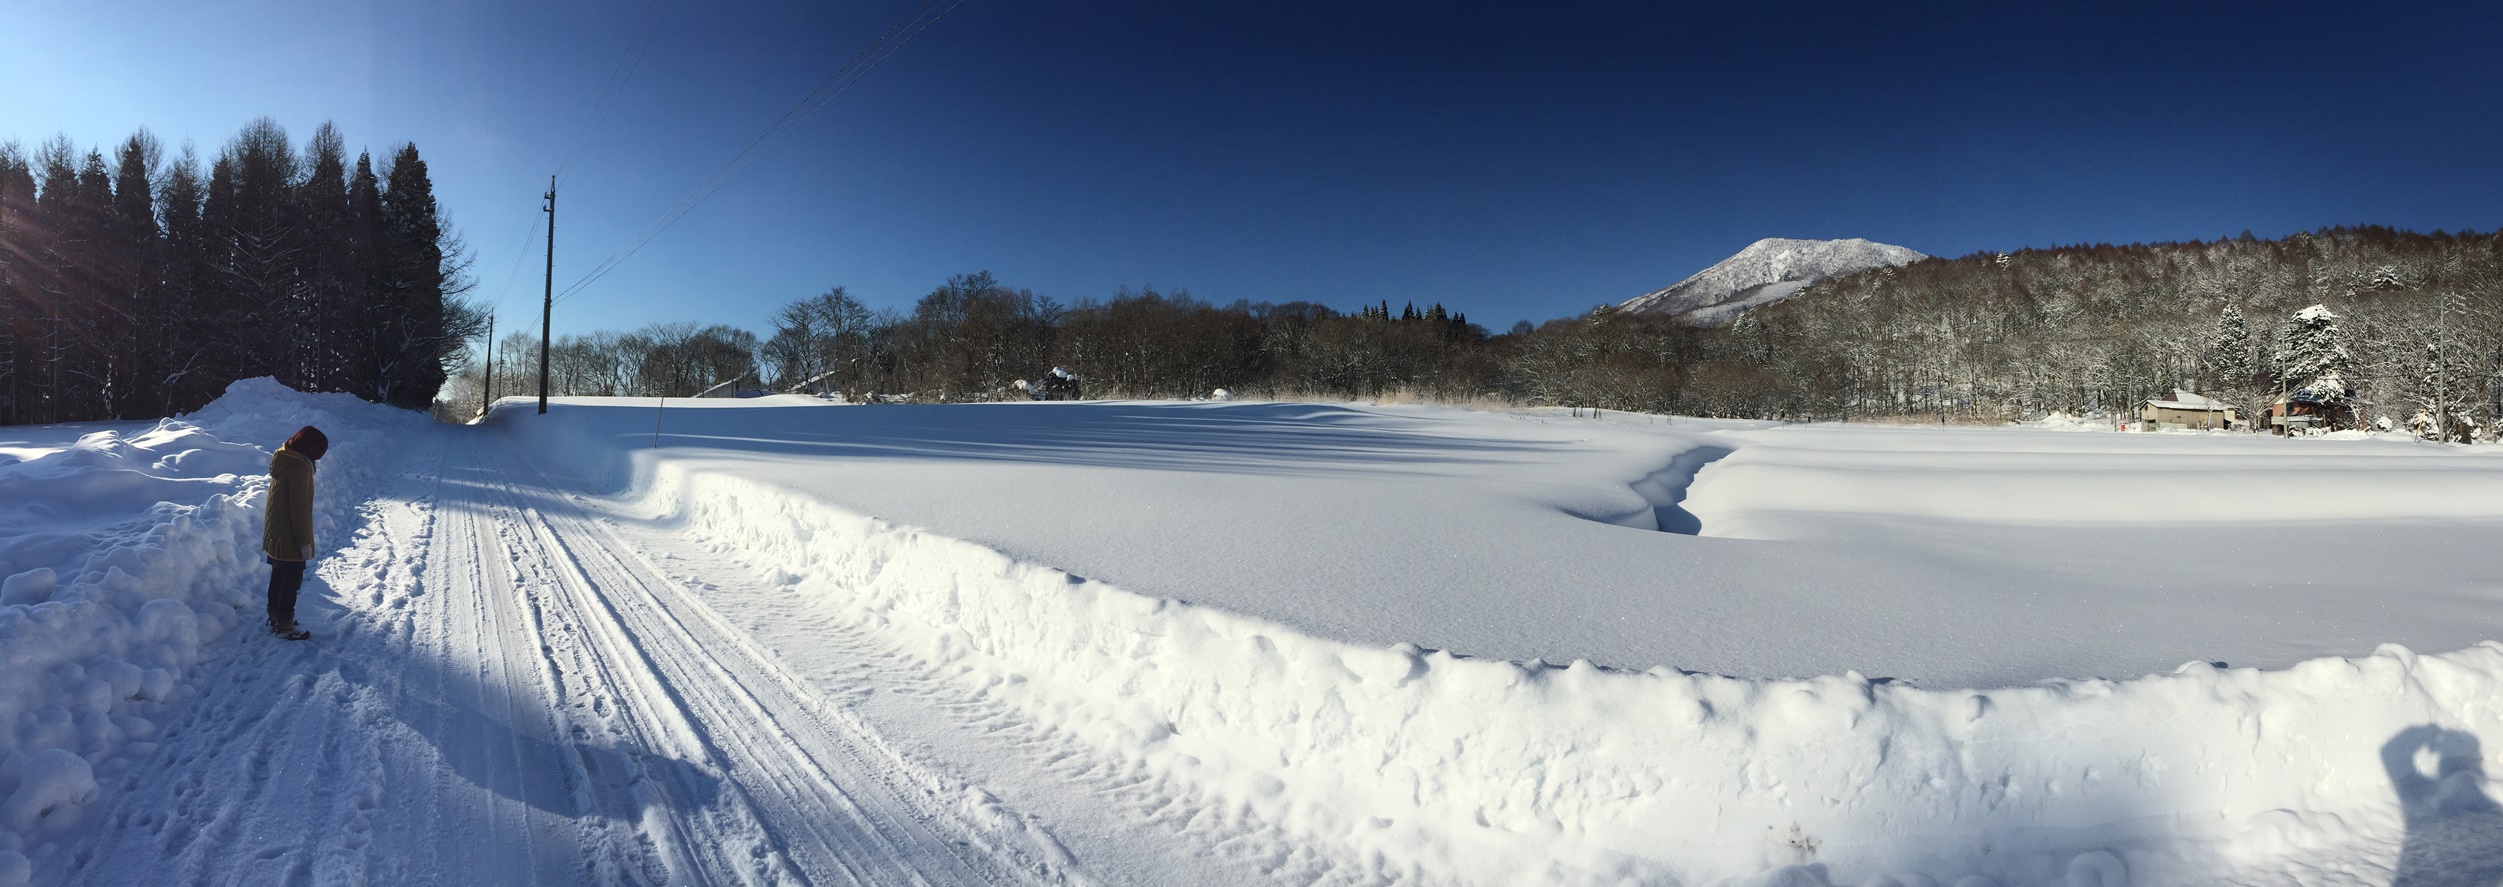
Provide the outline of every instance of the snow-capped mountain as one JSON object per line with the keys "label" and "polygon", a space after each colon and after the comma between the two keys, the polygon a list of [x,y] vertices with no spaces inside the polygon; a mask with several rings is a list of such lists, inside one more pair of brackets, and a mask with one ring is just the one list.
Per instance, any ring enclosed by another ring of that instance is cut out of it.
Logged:
{"label": "snow-capped mountain", "polygon": [[1859,239],[1821,240],[1767,238],[1755,242],[1734,255],[1671,286],[1622,302],[1618,308],[1629,313],[1669,315],[1707,326],[1728,323],[1744,310],[1781,301],[1817,281],[1881,266],[1906,264],[1929,257],[1911,249]]}

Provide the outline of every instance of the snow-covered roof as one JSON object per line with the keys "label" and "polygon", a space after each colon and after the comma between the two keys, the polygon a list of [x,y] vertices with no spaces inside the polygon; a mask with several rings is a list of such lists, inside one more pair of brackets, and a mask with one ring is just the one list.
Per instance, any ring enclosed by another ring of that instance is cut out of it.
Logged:
{"label": "snow-covered roof", "polygon": [[2342,389],[2330,389],[2326,390],[2313,386],[2305,386],[2280,397],[2277,402],[2309,403],[2318,404],[2345,404],[2351,402],[2352,398],[2343,393]]}
{"label": "snow-covered roof", "polygon": [[2147,403],[2154,408],[2196,411],[2225,411],[2233,408],[2228,403],[2179,389],[2173,389],[2171,400],[2151,400]]}

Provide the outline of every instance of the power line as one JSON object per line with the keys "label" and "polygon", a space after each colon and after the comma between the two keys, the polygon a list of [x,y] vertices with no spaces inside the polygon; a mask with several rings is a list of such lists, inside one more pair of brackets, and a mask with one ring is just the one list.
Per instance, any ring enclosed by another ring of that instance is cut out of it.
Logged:
{"label": "power line", "polygon": [[[557,173],[560,177],[578,154],[593,123],[630,79],[650,44],[660,20],[654,6],[646,6],[645,26],[641,32],[630,37],[568,147],[560,160]],[[489,310],[496,311],[510,300],[511,290],[531,246],[537,243],[540,236],[539,224],[524,225],[524,244],[515,252],[515,259]],[[487,345],[491,350],[494,344],[491,339]]]}
{"label": "power line", "polygon": [[[777,143],[813,114],[920,33],[963,3],[959,0],[924,21],[921,17],[939,0],[924,0],[782,115],[760,135],[658,217],[622,249],[606,259],[565,290],[558,299],[561,303],[600,279],[751,165],[763,150]],[[897,39],[910,26],[912,30]]]}
{"label": "power line", "polygon": [[942,0],[924,0],[779,117],[772,125],[643,229],[628,245],[596,266],[557,296],[557,303],[564,302],[603,277],[750,166],[770,148],[912,40],[966,1],[954,0],[934,14],[928,12]]}
{"label": "power line", "polygon": [[581,148],[592,125],[615,96],[620,93],[639,67],[640,59],[647,53],[661,18],[652,7],[647,6],[644,27],[639,34],[631,36],[590,110],[586,115],[556,171],[559,180]]}
{"label": "power line", "polygon": [[530,246],[536,243],[540,235],[535,219],[533,224],[526,226],[524,245],[517,250],[515,260],[506,279],[500,288],[495,302],[490,306],[490,311],[500,308],[509,301],[511,288],[517,277],[519,268],[526,257]]}

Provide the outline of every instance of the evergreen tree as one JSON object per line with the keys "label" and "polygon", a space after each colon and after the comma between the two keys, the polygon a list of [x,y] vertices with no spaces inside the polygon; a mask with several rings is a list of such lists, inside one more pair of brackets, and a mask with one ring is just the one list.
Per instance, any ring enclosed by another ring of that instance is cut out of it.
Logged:
{"label": "evergreen tree", "polygon": [[0,144],[0,423],[162,415],[199,407],[236,379],[264,374],[306,391],[350,389],[405,407],[427,407],[444,380],[445,363],[483,318],[456,297],[466,288],[457,239],[443,227],[424,163],[412,145],[399,149],[385,186],[366,156],[349,172],[341,133],[325,122],[298,155],[279,125],[264,117],[247,125],[222,148],[206,172],[190,145],[169,165],[160,142],[143,128],[107,152],[80,149],[58,136],[30,153],[13,143]]}
{"label": "evergreen tree", "polygon": [[69,277],[73,281],[64,328],[67,332],[63,403],[66,420],[77,421],[110,418],[121,362],[115,348],[128,324],[128,282],[114,252],[113,187],[110,172],[101,152],[90,149],[81,161],[70,215],[62,229],[69,235],[66,253],[72,257]]}
{"label": "evergreen tree", "polygon": [[301,270],[304,248],[302,218],[296,198],[299,173],[298,158],[283,128],[266,116],[250,123],[227,145],[213,174],[207,215],[216,241],[211,261],[223,275],[221,301],[212,329],[234,349],[229,379],[268,375],[289,386],[303,386],[304,345],[310,325]]}
{"label": "evergreen tree", "polygon": [[349,324],[342,347],[342,363],[338,370],[342,390],[371,398],[380,387],[379,369],[385,362],[380,338],[368,324],[379,317],[378,295],[384,280],[381,257],[383,244],[381,183],[375,172],[370,153],[361,151],[348,184],[345,226],[349,245],[346,274],[348,290],[341,307]]}
{"label": "evergreen tree", "polygon": [[386,172],[375,230],[375,275],[370,282],[364,317],[373,364],[368,368],[366,396],[387,404],[412,408],[426,408],[446,378],[444,360],[459,348],[464,338],[450,338],[446,332],[444,233],[425,164],[414,144],[404,144],[395,152]]}
{"label": "evergreen tree", "polygon": [[2244,315],[2238,307],[2229,304],[2221,311],[2201,362],[2211,383],[2222,389],[2240,389],[2250,384],[2254,375],[2253,347]]}
{"label": "evergreen tree", "polygon": [[214,352],[215,339],[205,334],[211,315],[203,299],[212,292],[209,258],[209,236],[202,215],[208,192],[196,151],[188,144],[165,172],[159,202],[164,235],[162,280],[167,295],[159,305],[157,339],[158,363],[152,375],[157,394],[152,406],[160,416],[198,408],[217,395],[213,376],[204,370],[204,360]]}
{"label": "evergreen tree", "polygon": [[2297,312],[2283,327],[2278,344],[2278,359],[2281,375],[2289,389],[2324,398],[2344,398],[2352,394],[2354,364],[2345,333],[2338,323],[2339,317],[2324,305],[2315,304]]}
{"label": "evergreen tree", "polygon": [[43,145],[35,160],[41,179],[33,216],[31,247],[37,266],[32,282],[37,291],[35,309],[40,338],[35,361],[41,366],[34,379],[39,395],[37,421],[60,422],[75,418],[67,408],[75,322],[71,317],[81,283],[78,278],[78,181],[75,150],[65,136],[57,136]]}
{"label": "evergreen tree", "polygon": [[33,340],[34,291],[27,278],[33,258],[23,246],[31,241],[31,216],[36,187],[29,161],[21,146],[13,141],[0,144],[0,425],[29,421],[22,408],[28,396],[26,359]]}
{"label": "evergreen tree", "polygon": [[165,288],[163,278],[161,236],[156,211],[156,170],[162,159],[162,147],[153,134],[143,128],[128,138],[117,149],[108,240],[124,309],[118,332],[104,340],[114,367],[110,412],[117,417],[133,417],[150,414],[157,395],[155,381],[161,374],[157,365],[163,350]]}
{"label": "evergreen tree", "polygon": [[297,201],[304,215],[303,292],[306,341],[299,350],[299,377],[312,390],[339,391],[349,390],[348,368],[359,350],[355,328],[359,315],[355,291],[361,287],[363,275],[355,257],[359,237],[352,222],[351,199],[344,154],[344,140],[333,123],[326,121],[319,126],[305,145],[302,161],[306,174],[298,190]]}

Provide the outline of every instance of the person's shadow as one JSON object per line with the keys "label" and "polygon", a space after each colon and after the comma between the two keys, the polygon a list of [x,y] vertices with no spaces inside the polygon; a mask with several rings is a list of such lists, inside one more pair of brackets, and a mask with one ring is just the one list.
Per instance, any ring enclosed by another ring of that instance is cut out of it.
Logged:
{"label": "person's shadow", "polygon": [[2485,794],[2481,745],[2475,734],[2423,724],[2403,730],[2382,747],[2382,760],[2401,804],[2406,832],[2391,887],[2496,887],[2503,884],[2503,806]]}

